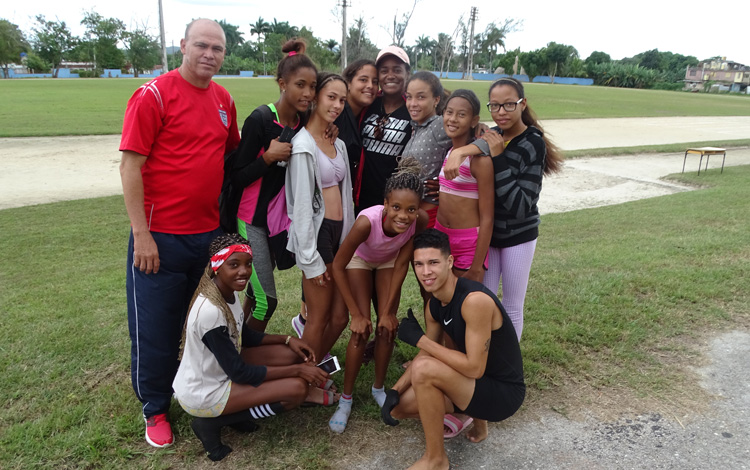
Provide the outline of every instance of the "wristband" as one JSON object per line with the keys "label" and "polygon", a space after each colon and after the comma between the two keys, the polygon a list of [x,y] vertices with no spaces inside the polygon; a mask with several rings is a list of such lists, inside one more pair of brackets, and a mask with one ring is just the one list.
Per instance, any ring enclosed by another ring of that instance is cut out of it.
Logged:
{"label": "wristband", "polygon": [[289,334],[286,339],[284,344],[288,346],[291,339],[291,337]]}

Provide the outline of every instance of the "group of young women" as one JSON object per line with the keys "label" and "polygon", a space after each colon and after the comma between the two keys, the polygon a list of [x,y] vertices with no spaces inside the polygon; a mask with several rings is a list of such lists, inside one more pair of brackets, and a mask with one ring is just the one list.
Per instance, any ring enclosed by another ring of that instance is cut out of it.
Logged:
{"label": "group of young women", "polygon": [[[409,56],[395,45],[381,50],[376,61],[356,60],[340,75],[318,72],[299,39],[284,44],[285,57],[276,67],[280,99],[253,111],[242,128],[242,141],[226,172],[234,195],[227,204],[238,234],[221,237],[211,247],[212,258],[190,308],[183,343],[184,353],[174,387],[179,403],[195,418],[192,425],[211,459],[220,460],[231,450],[219,441],[220,428],[229,425],[246,432],[256,430],[255,420],[307,403],[339,404],[328,425],[334,432],[344,432],[350,414],[354,387],[369,337],[376,331],[374,398],[381,407],[385,398],[384,383],[398,325],[396,317],[402,285],[411,260],[413,235],[433,226],[449,235],[457,274],[485,283],[496,293],[502,276],[503,301],[520,340],[526,286],[540,221],[536,206],[543,174],[558,170],[562,160],[557,149],[546,140],[526,103],[521,82],[505,77],[491,85],[488,107],[497,126],[485,132],[479,123],[480,99],[470,90],[456,90],[448,96],[435,74],[420,72],[410,77]],[[302,272],[302,308],[291,322],[300,338],[263,333],[278,303],[273,273],[275,266],[287,268],[291,255]],[[339,396],[327,374],[315,366],[325,358],[348,324],[352,333],[346,350],[344,388]],[[370,301],[376,305],[377,324],[371,323]],[[247,290],[244,306],[236,292]]]}

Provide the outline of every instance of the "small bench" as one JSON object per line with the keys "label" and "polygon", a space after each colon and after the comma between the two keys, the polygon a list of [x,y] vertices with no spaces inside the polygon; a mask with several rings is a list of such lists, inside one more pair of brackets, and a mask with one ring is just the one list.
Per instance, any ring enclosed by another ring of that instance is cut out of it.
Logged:
{"label": "small bench", "polygon": [[700,175],[701,168],[703,156],[706,155],[706,166],[705,171],[707,171],[710,156],[713,155],[723,154],[721,173],[723,173],[723,169],[726,155],[726,149],[713,147],[704,147],[700,148],[690,148],[686,150],[683,162],[682,174],[685,170],[685,165],[688,154],[699,154],[700,158],[698,171],[698,175]]}

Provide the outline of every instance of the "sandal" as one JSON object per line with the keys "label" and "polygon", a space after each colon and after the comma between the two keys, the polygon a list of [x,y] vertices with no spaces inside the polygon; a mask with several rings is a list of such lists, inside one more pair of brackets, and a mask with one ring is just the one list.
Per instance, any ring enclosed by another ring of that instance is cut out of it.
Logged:
{"label": "sandal", "polygon": [[[304,407],[325,406],[331,406],[337,404],[341,394],[328,390],[324,390],[319,387],[312,387],[306,401],[300,406]],[[315,394],[317,396],[311,400],[311,395]],[[318,390],[321,394],[320,398],[317,397]]]}
{"label": "sandal", "polygon": [[326,391],[330,391],[334,393],[338,392],[337,391],[337,388],[334,383],[333,379],[328,379],[325,383],[321,384],[318,388],[319,388]]}
{"label": "sandal", "polygon": [[465,416],[465,418],[463,421],[451,414],[444,414],[444,439],[449,439],[453,438],[459,434],[469,426],[473,422],[473,418],[469,416]]}

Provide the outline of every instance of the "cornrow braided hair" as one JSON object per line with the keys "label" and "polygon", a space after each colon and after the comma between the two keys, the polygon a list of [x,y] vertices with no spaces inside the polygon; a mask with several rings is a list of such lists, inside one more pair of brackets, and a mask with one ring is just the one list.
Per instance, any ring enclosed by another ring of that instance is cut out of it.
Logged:
{"label": "cornrow braided hair", "polygon": [[401,189],[408,189],[416,192],[420,199],[424,191],[424,186],[422,174],[422,167],[419,162],[415,157],[408,156],[399,158],[397,167],[392,175],[387,179],[383,196],[387,198],[391,191]]}
{"label": "cornrow braided hair", "polygon": [[[238,331],[234,316],[214,281],[215,274],[209,261],[200,280],[197,288],[189,304],[188,313],[191,310],[198,296],[202,294],[205,298],[222,312],[226,324],[229,331],[229,335],[235,345],[239,345],[240,330]],[[209,247],[209,257],[211,257],[224,248],[234,245],[242,244],[249,245],[249,242],[238,234],[234,233],[217,236],[211,243]],[[183,355],[186,338],[187,316],[186,318],[180,343],[179,360],[181,360]]]}

